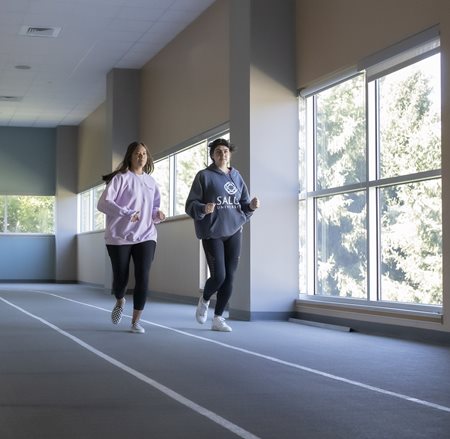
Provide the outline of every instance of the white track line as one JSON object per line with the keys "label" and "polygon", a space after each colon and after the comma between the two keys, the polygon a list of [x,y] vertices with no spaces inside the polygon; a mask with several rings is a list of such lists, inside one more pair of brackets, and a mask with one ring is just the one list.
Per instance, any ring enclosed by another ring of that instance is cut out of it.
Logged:
{"label": "white track line", "polygon": [[[12,307],[48,326],[62,335],[70,339],[82,347],[101,358],[138,379],[153,387],[174,400],[203,416],[244,439],[261,439],[217,414],[199,405],[178,393],[143,374],[121,362],[102,352],[78,338],[42,318],[35,315],[1,297],[1,300]],[[67,299],[57,295],[50,294],[63,299]],[[88,304],[84,305],[93,306]]]}
{"label": "white track line", "polygon": [[[285,366],[311,373],[368,390],[386,395],[449,413],[450,413],[450,407],[415,398],[407,395],[387,390],[360,382],[335,375],[294,363],[286,361],[270,356],[238,347],[183,331],[170,327],[146,320],[141,319],[141,321],[149,324],[158,327],[189,337],[200,340],[256,357],[260,358]],[[36,292],[53,296],[65,300],[104,311],[110,313],[111,310],[100,307],[83,302],[71,299],[52,293],[36,290]]]}

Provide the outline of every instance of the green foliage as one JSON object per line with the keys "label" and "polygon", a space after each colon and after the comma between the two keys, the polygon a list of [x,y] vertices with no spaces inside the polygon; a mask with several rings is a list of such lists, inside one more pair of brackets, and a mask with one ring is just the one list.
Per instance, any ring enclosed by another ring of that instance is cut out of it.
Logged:
{"label": "green foliage", "polygon": [[407,76],[400,78],[396,75],[392,78],[388,76],[380,80],[380,120],[381,154],[380,165],[382,178],[383,178],[441,168],[440,139],[440,117],[433,108],[430,98],[432,91],[430,81],[421,70],[414,70]]}
{"label": "green foliage", "polygon": [[206,142],[203,142],[198,145],[176,155],[176,172],[175,215],[184,213],[185,211],[184,207],[194,178],[198,171],[204,168],[207,164],[207,153]]}
{"label": "green foliage", "polygon": [[6,201],[7,223],[6,232],[13,233],[54,233],[54,197],[50,196],[7,196]]}
{"label": "green foliage", "polygon": [[[440,178],[393,185],[378,189],[379,229],[370,231],[378,234],[381,243],[380,266],[381,286],[378,296],[382,300],[428,304],[442,304],[442,240],[441,189]],[[428,76],[427,71],[419,66],[412,66],[378,80],[379,94],[380,178],[395,177],[441,168],[440,115],[433,88],[435,78]],[[317,199],[317,221],[318,294],[360,298],[366,298],[367,246],[366,193],[354,192]],[[317,143],[317,189],[340,187],[365,180],[366,159],[365,154],[365,112],[363,84],[360,78],[355,78],[317,95]]]}
{"label": "green foliage", "polygon": [[365,151],[366,145],[365,122],[365,96],[364,79],[361,75],[320,94],[316,99],[317,109],[317,143],[316,147],[317,169],[317,179],[318,189],[340,186],[365,181]]}
{"label": "green foliage", "polygon": [[169,215],[169,203],[170,199],[169,195],[170,185],[170,174],[169,157],[166,158],[155,163],[155,167],[153,175],[158,185],[160,192],[160,209],[167,215]]}

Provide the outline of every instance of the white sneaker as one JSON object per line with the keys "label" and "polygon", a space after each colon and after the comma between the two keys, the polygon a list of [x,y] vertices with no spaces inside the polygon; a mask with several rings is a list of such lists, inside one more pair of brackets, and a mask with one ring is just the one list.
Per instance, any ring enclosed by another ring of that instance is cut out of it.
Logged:
{"label": "white sneaker", "polygon": [[214,316],[212,324],[212,330],[216,331],[227,332],[231,332],[232,328],[226,323],[224,318],[220,316]]}
{"label": "white sneaker", "polygon": [[131,332],[136,333],[141,333],[141,334],[145,333],[145,329],[137,322],[136,322],[132,324],[131,328]]}
{"label": "white sneaker", "polygon": [[206,322],[207,318],[207,313],[210,301],[204,301],[203,297],[201,296],[200,296],[197,307],[196,312],[196,319],[198,323],[203,324]]}

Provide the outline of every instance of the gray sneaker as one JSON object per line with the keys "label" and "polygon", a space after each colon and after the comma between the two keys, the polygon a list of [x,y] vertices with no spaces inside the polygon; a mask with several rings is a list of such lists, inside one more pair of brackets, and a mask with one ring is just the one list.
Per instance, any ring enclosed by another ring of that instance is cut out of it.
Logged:
{"label": "gray sneaker", "polygon": [[207,313],[210,301],[204,301],[203,297],[201,296],[200,296],[197,307],[196,312],[196,319],[198,323],[203,324],[206,322],[207,318]]}
{"label": "gray sneaker", "polygon": [[134,333],[141,333],[141,334],[145,333],[145,329],[137,322],[136,322],[134,323],[133,323],[130,330]]}
{"label": "gray sneaker", "polygon": [[224,318],[220,316],[214,316],[211,329],[215,331],[226,332],[231,332],[232,328],[226,323]]}

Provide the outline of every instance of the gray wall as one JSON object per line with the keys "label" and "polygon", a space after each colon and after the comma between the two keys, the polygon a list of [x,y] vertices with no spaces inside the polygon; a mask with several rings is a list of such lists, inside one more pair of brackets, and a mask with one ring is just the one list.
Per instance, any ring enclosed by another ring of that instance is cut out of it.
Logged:
{"label": "gray wall", "polygon": [[298,164],[297,146],[298,140],[298,122],[295,77],[294,46],[295,36],[294,1],[260,0],[232,0],[231,5],[231,53],[230,72],[231,82],[230,125],[232,142],[238,145],[238,151],[234,154],[233,163],[241,172],[246,180],[251,194],[260,198],[261,206],[244,229],[244,240],[235,291],[230,302],[230,316],[243,319],[276,318],[288,317],[293,312],[295,300],[298,296]]}
{"label": "gray wall", "polygon": [[[22,128],[0,127],[0,195],[40,195],[51,196],[55,195],[56,183],[55,163],[56,159],[56,130],[44,128]],[[50,280],[55,279],[55,236],[41,235],[0,235],[0,281],[21,280],[19,281]]]}
{"label": "gray wall", "polygon": [[55,261],[55,280],[59,282],[68,282],[77,280],[77,252],[76,245],[77,223],[77,150],[78,128],[73,126],[61,126],[57,128],[56,163],[56,186],[55,229],[56,260]]}
{"label": "gray wall", "polygon": [[4,235],[0,237],[0,281],[53,281],[55,277],[55,240],[54,236],[40,235]]}
{"label": "gray wall", "polygon": [[0,194],[5,195],[55,195],[55,148],[56,130],[45,128],[24,128],[0,127]]}

